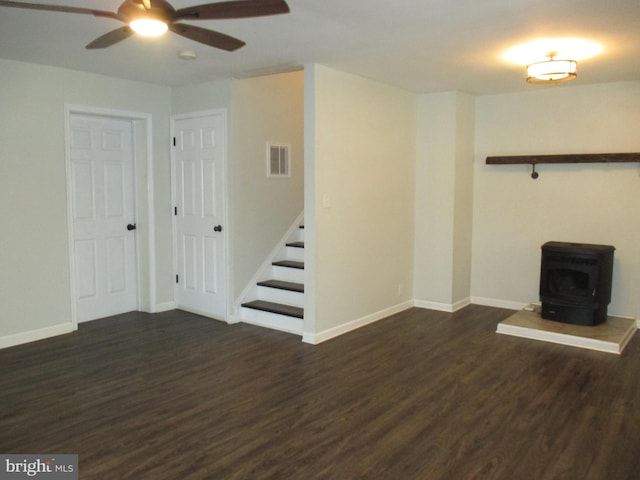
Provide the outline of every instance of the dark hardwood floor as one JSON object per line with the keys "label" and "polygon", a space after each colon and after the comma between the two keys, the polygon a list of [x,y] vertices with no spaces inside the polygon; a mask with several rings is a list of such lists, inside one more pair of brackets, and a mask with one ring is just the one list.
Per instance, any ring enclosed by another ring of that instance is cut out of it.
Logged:
{"label": "dark hardwood floor", "polygon": [[496,324],[513,312],[472,305],[454,315],[414,308],[317,346],[303,344],[298,337],[245,325],[231,326],[179,311],[156,314],[131,313],[80,325],[79,332],[0,351],[0,453],[78,453],[81,479],[142,479],[165,480],[200,479],[397,479],[614,480],[640,478],[640,340],[637,334],[620,356],[495,334]]}

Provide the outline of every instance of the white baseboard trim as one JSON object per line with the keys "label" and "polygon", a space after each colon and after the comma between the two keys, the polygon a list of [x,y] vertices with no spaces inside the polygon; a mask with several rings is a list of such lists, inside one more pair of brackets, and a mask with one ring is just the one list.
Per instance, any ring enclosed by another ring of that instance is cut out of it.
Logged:
{"label": "white baseboard trim", "polygon": [[516,302],[510,301],[491,298],[481,297],[475,297],[471,296],[471,303],[473,304],[515,310],[520,310],[531,304],[531,302]]}
{"label": "white baseboard trim", "polygon": [[470,297],[465,298],[465,299],[458,301],[453,304],[453,312],[455,312],[464,308],[472,304]]}
{"label": "white baseboard trim", "polygon": [[45,339],[59,335],[70,333],[77,330],[77,326],[70,322],[68,323],[59,324],[35,330],[28,331],[0,337],[0,349],[6,348],[22,344]]}
{"label": "white baseboard trim", "polygon": [[452,312],[453,307],[452,304],[449,304],[437,302],[422,300],[416,300],[414,301],[414,305],[419,308],[427,309],[446,312]]}
{"label": "white baseboard trim", "polygon": [[396,313],[398,313],[414,306],[414,302],[410,300],[382,310],[358,319],[346,323],[317,333],[307,332],[303,332],[302,341],[313,345],[318,344],[349,332],[380,320]]}
{"label": "white baseboard trim", "polygon": [[449,304],[424,300],[414,300],[414,306],[421,308],[452,313],[457,311],[471,304],[471,300],[469,297],[451,304]]}
{"label": "white baseboard trim", "polygon": [[174,301],[170,301],[172,302],[167,302],[161,303],[156,305],[155,312],[153,313],[159,313],[174,310],[176,309],[176,305]]}

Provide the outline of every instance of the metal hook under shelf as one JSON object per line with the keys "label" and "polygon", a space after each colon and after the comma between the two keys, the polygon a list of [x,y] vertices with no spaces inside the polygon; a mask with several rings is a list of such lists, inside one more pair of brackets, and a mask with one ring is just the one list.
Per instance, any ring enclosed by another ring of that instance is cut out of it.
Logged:
{"label": "metal hook under shelf", "polygon": [[533,179],[537,179],[539,176],[538,172],[536,170],[536,165],[535,163],[531,163],[532,169],[531,178]]}

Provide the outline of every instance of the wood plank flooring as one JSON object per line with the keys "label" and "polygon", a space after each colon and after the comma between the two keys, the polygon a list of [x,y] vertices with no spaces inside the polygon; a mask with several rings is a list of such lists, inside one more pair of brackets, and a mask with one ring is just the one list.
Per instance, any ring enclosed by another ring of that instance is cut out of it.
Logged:
{"label": "wood plank flooring", "polygon": [[637,479],[640,471],[640,337],[636,334],[621,356],[495,334],[496,325],[514,312],[472,305],[454,314],[414,308],[317,346],[302,344],[298,337],[245,325],[228,325],[179,311],[154,314],[131,313],[81,325],[78,332],[0,351],[0,453],[78,453],[81,479],[142,479],[165,480],[204,479],[397,479],[612,480]]}

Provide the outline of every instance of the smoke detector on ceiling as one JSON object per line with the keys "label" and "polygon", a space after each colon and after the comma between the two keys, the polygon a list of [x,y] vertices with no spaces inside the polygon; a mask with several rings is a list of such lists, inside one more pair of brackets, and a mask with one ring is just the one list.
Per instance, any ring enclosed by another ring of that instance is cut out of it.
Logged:
{"label": "smoke detector on ceiling", "polygon": [[196,51],[183,49],[178,52],[178,57],[183,60],[193,60],[197,58],[197,56]]}

